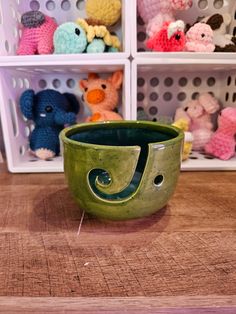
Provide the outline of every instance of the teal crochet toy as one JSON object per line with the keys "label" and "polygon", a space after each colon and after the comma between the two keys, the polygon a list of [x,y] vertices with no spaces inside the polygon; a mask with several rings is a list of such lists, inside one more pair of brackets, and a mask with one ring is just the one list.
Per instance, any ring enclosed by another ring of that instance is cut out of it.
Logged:
{"label": "teal crochet toy", "polygon": [[54,54],[76,54],[85,52],[90,53],[101,53],[105,52],[107,48],[105,43],[103,39],[94,38],[91,43],[88,43],[86,31],[82,27],[77,24],[71,22],[67,22],[59,26],[54,34],[54,45],[55,49]]}
{"label": "teal crochet toy", "polygon": [[94,23],[91,21],[86,19],[78,18],[76,22],[85,32],[86,34],[88,43],[87,52],[101,52],[99,53],[108,52],[117,52],[121,49],[121,44],[119,38],[114,34],[110,33],[106,26]]}
{"label": "teal crochet toy", "polygon": [[86,20],[82,19],[78,19],[77,23],[69,22],[64,23],[58,27],[54,34],[54,54],[67,54],[90,53],[118,52],[120,47],[120,41],[116,35],[111,35],[105,26],[97,26],[89,25]]}
{"label": "teal crochet toy", "polygon": [[101,39],[95,38],[87,47],[86,52],[89,53],[101,53],[105,51],[106,47],[106,46],[103,40]]}
{"label": "teal crochet toy", "polygon": [[86,49],[88,43],[86,34],[82,27],[79,26],[79,25],[72,22],[68,22],[60,25],[57,29],[54,34],[54,53],[57,54],[70,54],[83,53]]}
{"label": "teal crochet toy", "polygon": [[112,47],[106,46],[106,45],[103,39],[96,38],[89,44],[88,45],[86,51],[88,53],[95,53],[112,52],[118,52],[118,49],[114,47]]}

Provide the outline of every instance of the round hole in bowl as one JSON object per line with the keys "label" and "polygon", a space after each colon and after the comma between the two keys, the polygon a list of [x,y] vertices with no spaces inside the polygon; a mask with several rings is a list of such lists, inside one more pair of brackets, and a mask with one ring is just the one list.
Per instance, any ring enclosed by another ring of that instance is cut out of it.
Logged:
{"label": "round hole in bowl", "polygon": [[101,169],[101,172],[98,176],[98,181],[101,185],[106,186],[110,185],[112,181],[108,172],[106,171],[102,171]]}
{"label": "round hole in bowl", "polygon": [[164,178],[163,175],[159,175],[155,177],[154,181],[154,185],[158,187],[160,187],[163,182]]}

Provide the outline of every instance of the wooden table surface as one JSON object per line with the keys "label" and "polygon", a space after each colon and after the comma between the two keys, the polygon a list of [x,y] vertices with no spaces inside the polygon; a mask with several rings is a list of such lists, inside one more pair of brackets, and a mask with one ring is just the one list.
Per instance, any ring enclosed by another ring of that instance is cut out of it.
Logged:
{"label": "wooden table surface", "polygon": [[71,197],[66,185],[63,174],[9,174],[4,163],[0,168],[0,313],[155,313],[207,313],[236,314],[236,172],[209,172],[181,173],[177,189],[168,206],[153,216],[140,220],[125,222],[104,222],[85,216],[79,237],[77,233],[81,218],[81,213]]}

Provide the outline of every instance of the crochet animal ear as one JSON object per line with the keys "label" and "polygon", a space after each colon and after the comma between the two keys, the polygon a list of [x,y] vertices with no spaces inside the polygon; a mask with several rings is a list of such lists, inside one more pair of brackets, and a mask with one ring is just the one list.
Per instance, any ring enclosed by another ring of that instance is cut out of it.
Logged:
{"label": "crochet animal ear", "polygon": [[213,31],[219,29],[224,21],[223,16],[219,14],[215,14],[213,15],[207,20],[206,24],[208,24],[211,28]]}
{"label": "crochet animal ear", "polygon": [[33,120],[33,110],[35,98],[35,94],[33,90],[29,89],[25,91],[24,91],[20,98],[20,108],[23,114],[27,119],[32,120]]}
{"label": "crochet animal ear", "polygon": [[83,92],[86,88],[88,88],[89,81],[91,81],[99,78],[99,75],[95,73],[89,73],[88,78],[87,80],[81,80],[79,83],[80,88]]}
{"label": "crochet animal ear", "polygon": [[117,90],[119,89],[123,81],[123,72],[121,71],[116,71],[112,76],[108,78],[108,80],[115,88]]}
{"label": "crochet animal ear", "polygon": [[68,102],[68,110],[66,111],[71,112],[72,112],[76,114],[78,114],[80,107],[80,105],[77,99],[74,94],[68,93],[64,93],[64,95],[66,98]]}
{"label": "crochet animal ear", "polygon": [[79,86],[82,92],[84,92],[84,91],[88,86],[88,80],[80,80],[79,82]]}
{"label": "crochet animal ear", "polygon": [[199,96],[199,102],[204,109],[207,113],[212,114],[219,110],[220,109],[220,105],[217,99],[209,93],[204,93]]}

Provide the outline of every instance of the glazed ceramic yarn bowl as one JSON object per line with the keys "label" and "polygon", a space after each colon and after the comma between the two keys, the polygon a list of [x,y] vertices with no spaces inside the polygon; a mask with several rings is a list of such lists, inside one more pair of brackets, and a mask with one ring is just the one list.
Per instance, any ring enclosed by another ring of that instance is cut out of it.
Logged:
{"label": "glazed ceramic yarn bowl", "polygon": [[153,213],[165,206],[173,193],[176,185],[180,170],[183,135],[182,131],[171,126],[163,125],[152,122],[129,121],[110,122],[83,124],[67,128],[61,132],[60,137],[64,145],[64,169],[69,187],[79,207],[86,212],[102,219],[117,220],[124,220],[144,217]]}

